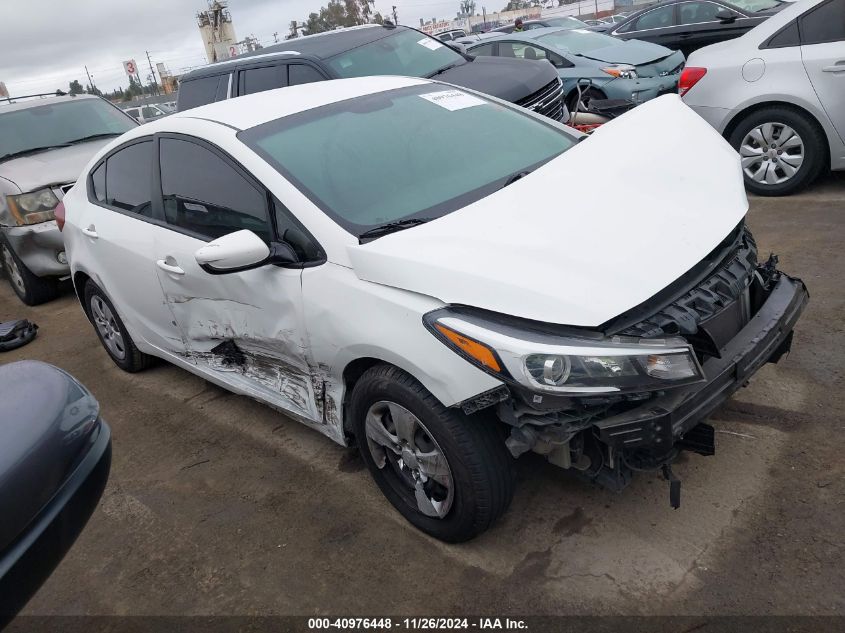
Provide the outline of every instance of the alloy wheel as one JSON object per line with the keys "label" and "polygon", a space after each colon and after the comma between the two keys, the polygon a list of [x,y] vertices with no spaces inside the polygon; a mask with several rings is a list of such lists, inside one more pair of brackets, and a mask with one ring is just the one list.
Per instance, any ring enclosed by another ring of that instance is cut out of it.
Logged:
{"label": "alloy wheel", "polygon": [[790,180],[800,169],[804,161],[804,142],[794,129],[782,123],[769,122],[754,127],[745,135],[740,146],[741,163],[744,173],[752,180],[765,185],[776,185]]}
{"label": "alloy wheel", "polygon": [[379,401],[372,405],[367,413],[365,426],[368,448],[377,467],[381,469],[390,467],[394,472],[404,495],[410,503],[414,503],[422,514],[432,517],[444,518],[451,508],[454,500],[454,480],[445,455],[439,445],[419,418],[400,405],[387,401]]}
{"label": "alloy wheel", "polygon": [[90,305],[95,324],[100,334],[105,345],[115,358],[122,361],[126,356],[126,348],[123,337],[110,308],[101,297],[95,295],[91,299]]}
{"label": "alloy wheel", "polygon": [[14,256],[7,245],[3,244],[2,247],[3,260],[7,271],[13,284],[18,290],[21,295],[27,294],[24,280]]}

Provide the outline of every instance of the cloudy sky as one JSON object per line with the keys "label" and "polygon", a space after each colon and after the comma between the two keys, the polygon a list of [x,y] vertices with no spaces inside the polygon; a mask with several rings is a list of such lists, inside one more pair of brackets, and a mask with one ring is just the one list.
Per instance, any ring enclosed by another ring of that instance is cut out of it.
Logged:
{"label": "cloudy sky", "polygon": [[[19,95],[68,89],[68,83],[75,78],[86,86],[85,64],[98,88],[105,91],[129,84],[122,67],[122,61],[135,58],[144,79],[149,72],[145,51],[149,51],[152,63],[163,62],[174,74],[205,63],[204,51],[194,15],[207,7],[207,0],[0,0],[0,25],[4,26],[0,40],[0,80],[5,83],[11,95]],[[280,41],[288,31],[290,20],[303,21],[310,12],[318,10],[328,0],[228,0],[237,38],[253,35],[266,45],[274,42],[273,32],[278,32]],[[395,3],[401,24],[418,25],[420,17],[449,18],[457,13],[460,0],[376,0],[375,9],[387,15]],[[495,0],[489,8],[500,9],[507,0]]]}

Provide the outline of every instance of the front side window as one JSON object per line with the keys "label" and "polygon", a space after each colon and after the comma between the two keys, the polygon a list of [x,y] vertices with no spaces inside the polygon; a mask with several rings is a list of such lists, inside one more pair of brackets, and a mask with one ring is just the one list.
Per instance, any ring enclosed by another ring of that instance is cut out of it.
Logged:
{"label": "front side window", "polygon": [[189,141],[163,137],[160,141],[160,166],[162,191],[165,219],[168,224],[201,237],[212,240],[243,229],[251,230],[268,243],[272,240],[272,232],[267,210],[267,201],[265,193],[259,190],[227,161],[209,149]]}
{"label": "front side window", "polygon": [[468,53],[474,56],[494,56],[494,44],[488,43],[469,49]]}
{"label": "front side window", "polygon": [[152,171],[152,141],[143,141],[126,147],[109,156],[106,162],[106,174],[105,201],[107,205],[126,211],[149,217],[152,215],[151,206]]}
{"label": "front side window", "polygon": [[715,22],[719,20],[715,14],[721,10],[728,11],[723,7],[711,2],[686,2],[678,5],[679,14],[678,17],[678,23],[682,25],[703,23],[706,22]]}
{"label": "front side window", "polygon": [[340,54],[328,60],[328,64],[340,77],[345,78],[375,75],[394,75],[426,77],[449,65],[465,63],[464,57],[438,40],[413,30],[404,29],[396,33]]}
{"label": "front side window", "polygon": [[670,27],[674,25],[674,5],[667,5],[648,12],[644,14],[635,21],[634,26],[630,30],[636,31]]}
{"label": "front side window", "polygon": [[289,85],[292,86],[315,82],[322,81],[326,78],[321,73],[311,66],[303,64],[293,64],[289,66]]}
{"label": "front side window", "polygon": [[76,98],[7,112],[0,111],[0,161],[22,154],[50,149],[54,147],[77,144],[95,137],[118,135],[136,127],[137,123],[103,99]]}
{"label": "front side window", "polygon": [[829,0],[828,2],[818,5],[800,18],[801,45],[807,45],[841,41],[845,41],[845,0]]}
{"label": "front side window", "polygon": [[[453,88],[425,84],[350,99],[272,121],[239,133],[238,138],[272,165],[342,227],[356,235],[384,223],[407,218],[433,219],[451,213],[502,188],[517,173],[532,170],[569,149],[576,142],[572,136],[517,110]],[[467,161],[465,154],[441,149],[454,146],[455,138],[485,160]]]}
{"label": "front side window", "polygon": [[771,9],[788,6],[790,2],[787,0],[730,0],[731,4],[747,12],[754,12],[767,11]]}

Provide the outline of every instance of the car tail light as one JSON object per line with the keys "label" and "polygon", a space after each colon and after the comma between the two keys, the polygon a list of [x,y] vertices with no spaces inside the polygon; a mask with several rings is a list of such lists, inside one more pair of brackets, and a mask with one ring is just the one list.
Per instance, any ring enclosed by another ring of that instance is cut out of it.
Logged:
{"label": "car tail light", "polygon": [[64,203],[61,200],[58,205],[55,207],[54,212],[55,219],[60,232],[63,230],[65,223],[66,216]]}
{"label": "car tail light", "polygon": [[697,67],[685,67],[682,72],[679,82],[679,95],[683,97],[707,72],[707,68]]}

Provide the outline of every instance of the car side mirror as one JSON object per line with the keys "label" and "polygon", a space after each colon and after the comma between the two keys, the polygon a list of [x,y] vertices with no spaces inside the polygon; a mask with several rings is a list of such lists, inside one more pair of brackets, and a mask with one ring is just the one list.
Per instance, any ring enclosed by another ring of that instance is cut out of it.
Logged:
{"label": "car side mirror", "polygon": [[714,16],[722,23],[726,24],[735,22],[737,18],[737,15],[730,11],[724,9],[720,9]]}
{"label": "car side mirror", "polygon": [[195,258],[202,269],[211,274],[223,274],[243,271],[262,266],[270,261],[271,251],[267,244],[251,231],[247,230],[241,230],[213,240],[196,251]]}

